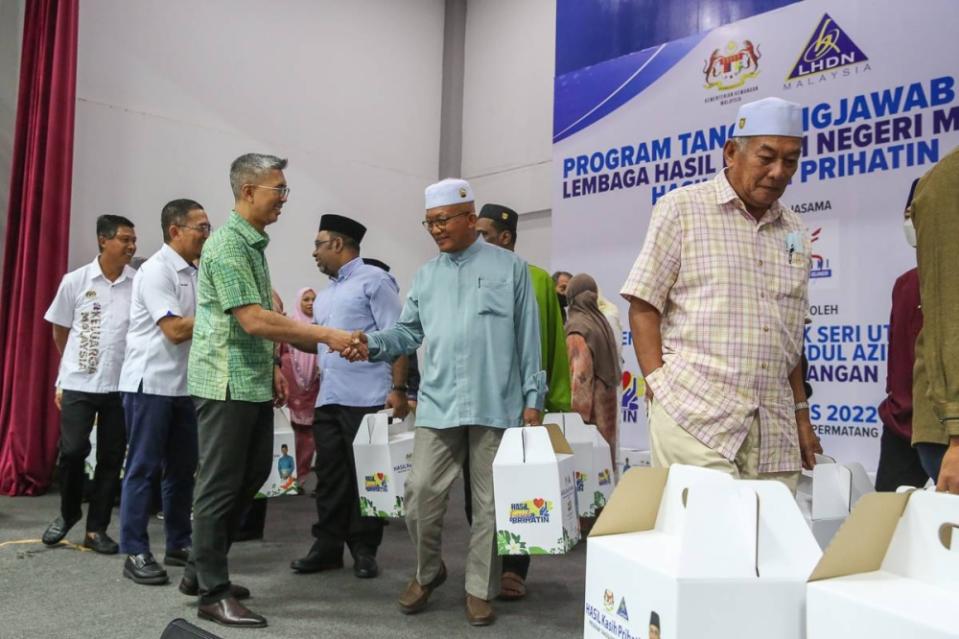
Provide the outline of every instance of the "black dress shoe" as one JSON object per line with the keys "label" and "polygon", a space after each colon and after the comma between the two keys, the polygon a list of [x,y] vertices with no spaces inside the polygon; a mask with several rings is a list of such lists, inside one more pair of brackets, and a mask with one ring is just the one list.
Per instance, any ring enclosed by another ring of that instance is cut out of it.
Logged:
{"label": "black dress shoe", "polygon": [[165,554],[163,564],[167,566],[186,566],[189,556],[190,548],[184,548],[180,549],[168,549]]}
{"label": "black dress shoe", "polygon": [[42,542],[46,545],[50,546],[58,544],[66,535],[69,531],[80,519],[80,517],[70,520],[66,520],[61,516],[57,516],[48,526],[44,532],[42,538]]}
{"label": "black dress shoe", "polygon": [[146,585],[164,585],[170,581],[166,572],[155,560],[152,554],[148,552],[135,555],[128,555],[123,567],[123,575],[136,583]]}
{"label": "black dress shoe", "polygon": [[109,537],[105,531],[103,532],[87,532],[84,538],[83,546],[93,550],[98,553],[111,555],[119,553],[119,547],[117,543]]}
{"label": "black dress shoe", "polygon": [[[190,596],[198,596],[199,591],[198,582],[185,576],[181,580],[178,588],[181,593]],[[240,585],[231,583],[229,588],[230,594],[233,598],[240,600],[249,598],[252,595],[249,589]]]}
{"label": "black dress shoe", "polygon": [[228,597],[211,604],[199,604],[198,609],[198,618],[209,620],[225,626],[237,627],[260,628],[268,626],[264,617],[253,612],[247,608],[234,597]]}
{"label": "black dress shoe", "polygon": [[324,551],[314,545],[305,557],[292,561],[290,565],[292,570],[301,574],[313,573],[328,570],[342,569],[344,565],[342,555],[342,550],[335,556],[328,551]]}
{"label": "black dress shoe", "polygon": [[378,576],[379,572],[378,566],[375,557],[372,555],[364,554],[355,556],[354,571],[355,576],[359,578],[374,578]]}

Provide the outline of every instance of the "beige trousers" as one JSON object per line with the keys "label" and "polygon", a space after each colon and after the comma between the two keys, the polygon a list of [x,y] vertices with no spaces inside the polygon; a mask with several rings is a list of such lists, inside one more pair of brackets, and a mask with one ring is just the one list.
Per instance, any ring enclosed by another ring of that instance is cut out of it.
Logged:
{"label": "beige trousers", "polygon": [[782,481],[795,495],[801,471],[758,473],[760,445],[759,416],[754,417],[747,436],[733,461],[728,460],[718,452],[708,447],[686,431],[653,399],[648,406],[648,420],[651,444],[651,463],[653,467],[667,467],[672,464],[676,463],[714,469],[742,479],[766,479]]}
{"label": "beige trousers", "polygon": [[441,536],[451,485],[461,472],[465,456],[469,454],[473,520],[466,566],[466,592],[487,601],[498,595],[500,588],[501,561],[496,551],[495,536],[495,515],[493,495],[492,463],[503,434],[503,429],[476,426],[441,429],[416,427],[411,471],[405,486],[406,523],[415,548],[417,559],[416,579],[421,584],[428,584],[439,574],[441,563]]}

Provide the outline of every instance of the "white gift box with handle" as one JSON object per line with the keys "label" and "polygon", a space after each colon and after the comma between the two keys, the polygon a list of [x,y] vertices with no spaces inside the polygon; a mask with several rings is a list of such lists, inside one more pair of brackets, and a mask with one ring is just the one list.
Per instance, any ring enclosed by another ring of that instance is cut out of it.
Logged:
{"label": "white gift box with handle", "polygon": [[570,551],[580,539],[579,520],[576,511],[576,497],[572,451],[556,424],[506,429],[493,463],[494,500],[497,531],[497,552],[501,555],[525,555],[562,554]]}
{"label": "white gift box with handle", "polygon": [[609,445],[602,436],[595,425],[585,424],[579,413],[548,413],[543,419],[543,423],[558,424],[573,451],[574,459],[578,514],[582,517],[595,517],[600,509],[605,505],[614,488],[614,476]]}
{"label": "white gift box with handle", "polygon": [[356,474],[361,514],[365,516],[385,518],[402,518],[405,514],[405,481],[412,467],[412,457],[414,441],[414,430],[412,413],[402,420],[391,417],[393,411],[381,411],[364,416],[353,442]]}
{"label": "white gift box with handle", "polygon": [[959,599],[959,496],[925,490],[897,493],[874,493],[863,497],[838,532],[811,576],[807,591],[807,626],[809,639],[899,639],[903,637],[920,637],[924,639],[942,639],[959,637],[959,623],[956,616],[956,603]]}
{"label": "white gift box with handle", "polygon": [[695,467],[674,465],[669,468],[634,468],[625,473],[587,540],[587,570],[585,594],[584,638],[648,637],[654,625],[664,637],[679,639],[804,639],[805,584],[821,553],[789,490],[781,482],[736,480],[726,474]]}

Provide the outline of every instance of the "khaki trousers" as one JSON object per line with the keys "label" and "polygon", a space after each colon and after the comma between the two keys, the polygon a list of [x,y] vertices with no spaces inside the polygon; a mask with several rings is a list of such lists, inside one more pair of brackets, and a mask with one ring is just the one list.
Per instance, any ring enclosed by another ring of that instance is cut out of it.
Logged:
{"label": "khaki trousers", "polygon": [[759,422],[758,415],[754,417],[748,434],[732,462],[701,442],[683,428],[653,399],[648,405],[648,420],[651,444],[651,466],[656,467],[666,467],[675,463],[714,469],[742,479],[752,479],[777,480],[783,483],[795,494],[801,471],[758,473],[760,442]]}
{"label": "khaki trousers", "polygon": [[440,429],[416,427],[411,471],[405,486],[406,523],[417,555],[416,579],[421,584],[430,584],[441,571],[441,536],[451,485],[460,474],[467,454],[469,458],[473,518],[466,567],[466,593],[488,601],[499,594],[501,562],[496,550],[495,537],[495,515],[493,495],[492,463],[503,434],[503,429],[477,426]]}

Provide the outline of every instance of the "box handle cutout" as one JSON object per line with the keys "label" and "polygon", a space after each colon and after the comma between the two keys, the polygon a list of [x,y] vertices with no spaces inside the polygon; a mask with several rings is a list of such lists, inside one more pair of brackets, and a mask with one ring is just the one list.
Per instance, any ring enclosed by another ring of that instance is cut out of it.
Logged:
{"label": "box handle cutout", "polygon": [[687,505],[688,493],[689,490],[688,487],[682,490],[681,495],[681,499],[683,508],[685,509]]}
{"label": "box handle cutout", "polygon": [[941,525],[939,529],[939,541],[946,550],[959,550],[959,548],[956,549],[952,548],[952,542],[954,538],[959,538],[959,524],[949,523],[948,522]]}

